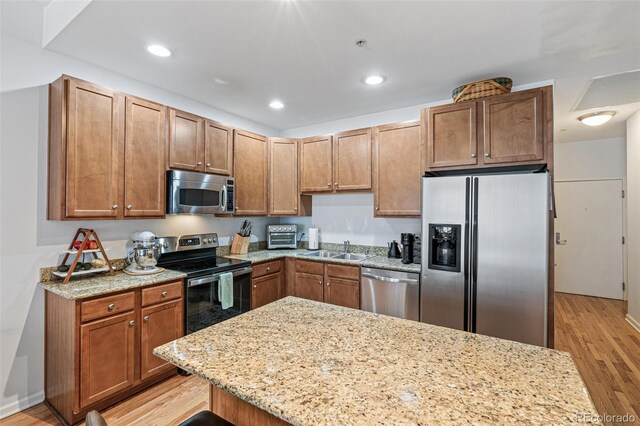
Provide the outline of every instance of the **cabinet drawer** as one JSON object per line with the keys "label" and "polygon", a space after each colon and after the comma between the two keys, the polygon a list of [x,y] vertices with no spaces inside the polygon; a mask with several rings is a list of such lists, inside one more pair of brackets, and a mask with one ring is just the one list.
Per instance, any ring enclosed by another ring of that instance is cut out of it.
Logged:
{"label": "cabinet drawer", "polygon": [[349,266],[333,264],[327,264],[327,276],[332,277],[355,280],[360,280],[360,268],[356,266]]}
{"label": "cabinet drawer", "polygon": [[135,301],[134,292],[124,293],[87,301],[81,303],[81,321],[84,322],[90,321],[95,319],[134,309]]}
{"label": "cabinet drawer", "polygon": [[252,278],[256,278],[270,274],[278,272],[281,270],[281,261],[279,260],[277,261],[269,262],[256,265],[252,266],[253,271],[252,272]]}
{"label": "cabinet drawer", "polygon": [[146,306],[182,297],[183,282],[180,281],[174,282],[149,288],[142,289],[142,306]]}
{"label": "cabinet drawer", "polygon": [[319,275],[324,275],[324,263],[308,261],[296,260],[296,271],[303,273]]}

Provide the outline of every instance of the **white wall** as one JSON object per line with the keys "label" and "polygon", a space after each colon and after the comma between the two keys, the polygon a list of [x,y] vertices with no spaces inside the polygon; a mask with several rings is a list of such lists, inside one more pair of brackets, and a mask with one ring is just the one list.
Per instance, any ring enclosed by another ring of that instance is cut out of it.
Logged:
{"label": "white wall", "polygon": [[590,140],[560,143],[556,143],[554,147],[554,181],[570,180],[620,179],[626,177],[626,141],[624,137],[617,138]]}
{"label": "white wall", "polygon": [[[152,231],[159,235],[171,235],[204,232],[218,232],[224,245],[243,219],[222,219],[193,216],[170,217],[165,220],[58,222],[46,220],[47,174],[47,131],[48,97],[47,84],[65,73],[221,121],[225,123],[268,135],[278,135],[278,130],[230,114],[180,96],[41,48],[2,33],[1,48],[0,147],[0,418],[43,400],[44,347],[43,332],[43,292],[36,287],[39,267],[55,265],[58,261],[58,254],[79,226],[95,228],[113,258],[124,257],[124,245],[132,231],[144,229]],[[265,239],[265,225],[274,219],[254,218],[255,240]]]}
{"label": "white wall", "polygon": [[628,319],[640,330],[640,110],[627,120],[627,230],[628,241],[627,248],[629,262],[628,263]]}

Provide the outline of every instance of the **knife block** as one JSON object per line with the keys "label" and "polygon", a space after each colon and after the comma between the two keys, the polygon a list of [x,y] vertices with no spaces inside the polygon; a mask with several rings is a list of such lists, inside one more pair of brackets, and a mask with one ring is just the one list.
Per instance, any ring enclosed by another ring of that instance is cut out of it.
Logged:
{"label": "knife block", "polygon": [[244,254],[248,253],[248,250],[250,242],[250,237],[244,237],[239,234],[235,234],[232,243],[230,250],[230,254]]}

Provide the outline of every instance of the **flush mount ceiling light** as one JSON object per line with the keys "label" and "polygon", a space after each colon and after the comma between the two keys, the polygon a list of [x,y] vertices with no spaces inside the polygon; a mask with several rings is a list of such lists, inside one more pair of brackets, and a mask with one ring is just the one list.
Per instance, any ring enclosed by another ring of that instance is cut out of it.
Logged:
{"label": "flush mount ceiling light", "polygon": [[617,113],[614,111],[599,111],[601,112],[596,112],[583,115],[577,118],[584,124],[590,126],[598,126],[603,124],[609,121]]}
{"label": "flush mount ceiling light", "polygon": [[269,106],[273,109],[281,109],[285,106],[284,105],[281,101],[275,100],[271,102],[270,101]]}
{"label": "flush mount ceiling light", "polygon": [[370,85],[378,85],[384,82],[385,78],[381,76],[377,75],[373,75],[368,77],[364,80],[365,84]]}
{"label": "flush mount ceiling light", "polygon": [[161,57],[168,57],[171,55],[171,51],[165,47],[161,45],[157,45],[153,44],[155,45],[149,45],[147,48],[148,52],[154,55]]}

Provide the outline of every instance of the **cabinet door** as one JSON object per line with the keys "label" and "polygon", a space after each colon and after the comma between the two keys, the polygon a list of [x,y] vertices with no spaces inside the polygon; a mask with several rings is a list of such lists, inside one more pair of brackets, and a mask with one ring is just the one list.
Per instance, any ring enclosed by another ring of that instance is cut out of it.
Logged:
{"label": "cabinet door", "polygon": [[333,136],[322,136],[303,139],[300,142],[300,192],[329,192],[333,191]]}
{"label": "cabinet door", "polygon": [[205,149],[204,154],[205,168],[205,172],[224,175],[231,175],[233,163],[233,133],[232,129],[214,121],[208,120],[205,123]]}
{"label": "cabinet door", "polygon": [[242,130],[234,130],[234,175],[235,179],[236,215],[266,215],[268,210],[267,201],[267,163],[268,159],[267,152],[268,145],[266,137]]}
{"label": "cabinet door", "polygon": [[350,280],[339,278],[335,278],[327,277],[325,287],[324,302],[332,304],[356,309],[360,309],[360,285],[359,280]]}
{"label": "cabinet door", "polygon": [[274,215],[298,215],[298,202],[300,198],[298,188],[298,169],[297,140],[290,139],[270,138],[269,143],[269,214]]}
{"label": "cabinet door", "polygon": [[165,215],[165,151],[166,129],[166,108],[161,105],[132,97],[127,97],[125,111],[124,180],[124,217],[160,217]]}
{"label": "cabinet door", "polygon": [[135,362],[134,357],[135,317],[134,312],[109,317],[82,325],[80,330],[80,406],[84,407],[104,399],[131,386],[134,382]]}
{"label": "cabinet door", "polygon": [[279,299],[280,295],[280,290],[282,282],[282,273],[277,273],[257,278],[252,280],[251,305],[251,309],[255,309],[275,301]]}
{"label": "cabinet door", "polygon": [[70,218],[116,217],[123,207],[119,205],[120,194],[118,190],[120,169],[119,155],[122,143],[122,97],[107,89],[70,78],[67,82],[67,117],[66,216]]}
{"label": "cabinet door", "polygon": [[361,129],[352,131],[344,132],[334,135],[334,187],[336,191],[369,190],[372,188],[372,150],[371,129]]}
{"label": "cabinet door", "polygon": [[374,185],[374,216],[421,216],[421,178],[424,172],[422,159],[424,155],[420,130],[420,123],[418,121],[409,123],[400,123],[377,127],[373,129]]}
{"label": "cabinet door", "polygon": [[544,159],[544,151],[542,90],[536,89],[527,91],[491,97],[483,100],[484,116],[484,164],[527,162]]}
{"label": "cabinet door", "polygon": [[465,166],[477,165],[477,112],[478,106],[477,102],[465,102],[463,103],[441,106],[428,109],[426,113],[427,149],[427,167],[432,168],[438,167]]}
{"label": "cabinet door", "polygon": [[294,295],[298,297],[322,302],[324,298],[323,289],[323,276],[319,275],[296,272],[295,276],[294,291]]}
{"label": "cabinet door", "polygon": [[195,171],[204,171],[203,157],[204,155],[204,143],[203,132],[204,120],[200,117],[181,111],[170,109],[169,166],[171,168]]}
{"label": "cabinet door", "polygon": [[159,346],[183,336],[183,301],[180,299],[174,301],[148,307],[142,309],[141,346],[141,379],[144,380],[155,375],[176,367],[171,364],[153,355],[153,349]]}

